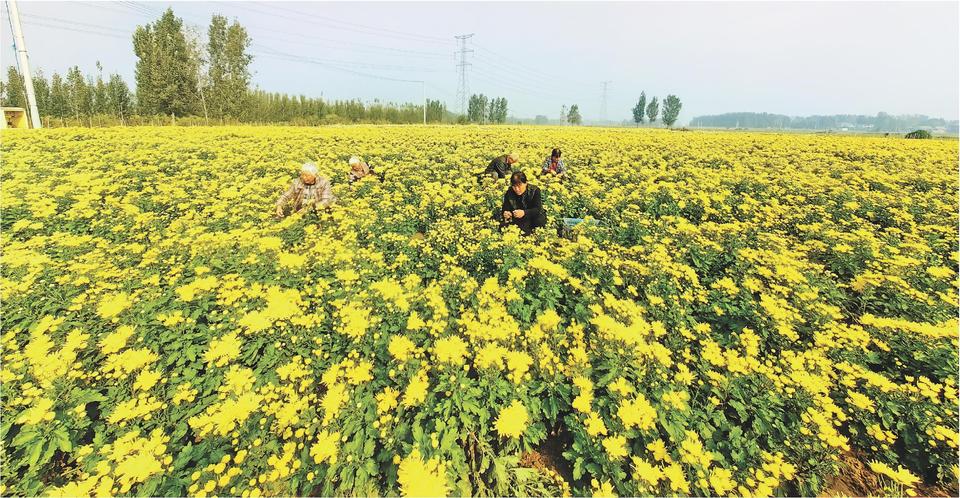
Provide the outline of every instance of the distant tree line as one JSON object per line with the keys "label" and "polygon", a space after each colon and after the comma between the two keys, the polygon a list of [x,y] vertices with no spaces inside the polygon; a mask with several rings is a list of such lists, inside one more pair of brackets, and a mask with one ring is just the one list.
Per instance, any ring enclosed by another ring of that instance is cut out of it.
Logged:
{"label": "distant tree line", "polygon": [[[48,80],[40,70],[32,77],[39,111],[45,126],[99,126],[173,123],[186,124],[266,123],[323,124],[371,122],[376,123],[420,123],[424,117],[424,104],[364,103],[357,100],[331,101],[303,96],[269,92],[250,88],[252,55],[247,52],[252,39],[237,21],[230,23],[224,16],[213,14],[205,42],[198,34],[187,29],[169,7],[157,21],[136,28],[132,41],[136,60],[134,92],[118,73],[105,75],[98,61],[96,75],[84,74],[76,65],[63,76],[54,72]],[[6,81],[0,83],[0,105],[27,108],[25,84],[17,69],[12,66],[7,69]],[[426,117],[428,122],[454,122],[456,118],[440,100],[427,100]],[[491,99],[485,106],[481,122],[506,122],[506,99]]]}
{"label": "distant tree line", "polygon": [[467,113],[465,120],[470,123],[487,124],[501,124],[506,122],[508,114],[508,102],[506,98],[490,98],[482,94],[474,94],[469,97]]}
{"label": "distant tree line", "polygon": [[957,121],[949,122],[940,118],[933,118],[923,115],[909,115],[895,116],[882,112],[875,116],[857,115],[818,115],[802,117],[793,117],[779,114],[744,112],[693,117],[690,121],[690,126],[697,127],[797,129],[810,130],[835,130],[843,128],[868,131],[895,132],[924,128],[936,128],[943,127],[956,133]]}
{"label": "distant tree line", "polygon": [[[260,89],[247,90],[243,98],[244,105],[234,114],[222,113],[211,105],[209,119],[202,114],[174,115],[154,113],[144,108],[124,80],[118,74],[87,76],[76,66],[67,71],[65,78],[56,72],[48,78],[38,71],[33,78],[38,110],[46,127],[170,124],[198,125],[205,124],[276,123],[306,125],[357,123],[388,123],[392,124],[419,123],[423,121],[423,106],[418,104],[403,104],[378,102],[366,103],[357,100],[331,100],[264,91]],[[0,105],[26,108],[25,86],[15,67],[8,67],[5,82],[0,82]],[[427,99],[427,123],[455,123],[456,117],[441,101]]]}
{"label": "distant tree line", "polygon": [[672,127],[679,115],[682,105],[680,99],[674,95],[668,95],[662,102],[662,110],[661,103],[656,96],[652,97],[648,103],[645,91],[642,91],[637,103],[632,110],[633,119],[637,126],[644,123],[645,120],[651,124],[655,123],[659,115],[664,124],[669,127]]}
{"label": "distant tree line", "polygon": [[[64,120],[72,120],[73,125],[86,125],[90,126],[102,124],[103,118],[108,117],[122,124],[131,115],[134,105],[134,97],[127,85],[118,74],[112,74],[104,78],[101,66],[98,61],[96,79],[91,75],[84,75],[77,66],[69,69],[64,77],[55,72],[48,80],[40,70],[32,78],[38,109],[41,115],[45,117],[45,124],[53,118]],[[26,90],[23,78],[14,66],[10,66],[7,70],[5,82],[0,82],[0,102],[4,106],[27,108]],[[99,122],[94,122],[94,116],[100,117]]]}

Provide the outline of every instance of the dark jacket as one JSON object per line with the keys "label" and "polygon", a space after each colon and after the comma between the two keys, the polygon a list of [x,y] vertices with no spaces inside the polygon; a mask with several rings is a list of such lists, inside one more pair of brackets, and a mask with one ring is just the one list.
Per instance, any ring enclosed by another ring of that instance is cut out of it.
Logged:
{"label": "dark jacket", "polygon": [[501,212],[505,211],[524,210],[524,217],[519,219],[511,219],[508,223],[516,224],[523,232],[527,234],[531,233],[534,228],[542,227],[546,225],[546,215],[543,207],[540,189],[535,186],[528,184],[524,194],[519,196],[510,187],[504,195]]}
{"label": "dark jacket", "polygon": [[493,159],[484,171],[483,174],[495,173],[498,178],[504,178],[510,174],[512,170],[511,166],[507,162],[507,154]]}

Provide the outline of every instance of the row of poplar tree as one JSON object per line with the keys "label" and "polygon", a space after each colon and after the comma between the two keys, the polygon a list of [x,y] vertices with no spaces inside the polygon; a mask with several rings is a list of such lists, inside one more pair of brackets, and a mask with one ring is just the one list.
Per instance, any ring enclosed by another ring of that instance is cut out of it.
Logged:
{"label": "row of poplar tree", "polygon": [[638,126],[645,122],[645,117],[648,122],[652,124],[656,122],[659,114],[663,124],[671,128],[679,116],[682,105],[680,99],[674,95],[669,95],[662,101],[662,115],[661,112],[661,104],[656,96],[652,97],[648,103],[647,98],[644,90],[635,106],[632,110],[634,121]]}
{"label": "row of poplar tree", "polygon": [[505,123],[508,115],[508,102],[506,98],[490,98],[482,94],[473,94],[468,101],[467,113],[465,119],[471,123],[487,124],[500,123]]}
{"label": "row of poplar tree", "polygon": [[[247,52],[252,40],[243,26],[220,15],[213,15],[204,41],[198,33],[185,29],[183,22],[168,8],[156,22],[137,27],[133,35],[133,50],[138,59],[135,70],[135,93],[118,73],[105,76],[98,61],[96,75],[85,75],[76,65],[68,70],[65,76],[55,73],[48,79],[39,71],[32,77],[39,112],[46,126],[59,126],[169,123],[190,124],[247,122],[256,123],[328,124],[350,122],[416,123],[423,120],[423,106],[415,104],[365,103],[358,100],[335,101],[250,89],[252,55]],[[7,69],[6,83],[0,81],[0,103],[5,106],[27,107],[24,81],[14,66]],[[426,119],[430,122],[451,121],[452,116],[440,100],[427,100]]]}

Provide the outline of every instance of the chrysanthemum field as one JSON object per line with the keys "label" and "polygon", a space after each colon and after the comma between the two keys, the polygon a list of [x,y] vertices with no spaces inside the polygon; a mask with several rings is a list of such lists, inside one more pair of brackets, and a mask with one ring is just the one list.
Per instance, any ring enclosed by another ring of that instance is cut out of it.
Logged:
{"label": "chrysanthemum field", "polygon": [[[892,496],[958,489],[958,141],[869,137],[587,128],[358,126],[327,128],[133,128],[4,131],[2,137],[2,242],[1,493],[5,495],[138,496],[385,495],[415,496],[592,495],[811,495],[828,492],[855,461],[873,476],[874,492]],[[508,184],[474,177],[496,155],[517,151],[532,184],[542,188],[549,226],[525,238],[514,227],[501,233],[491,216]],[[331,211],[273,219],[273,204],[305,161],[315,161],[333,182],[337,203]],[[538,174],[551,147],[560,147],[571,175],[562,182]],[[348,185],[346,158],[357,153],[384,175]],[[600,220],[562,238],[556,231],[561,216]]]}

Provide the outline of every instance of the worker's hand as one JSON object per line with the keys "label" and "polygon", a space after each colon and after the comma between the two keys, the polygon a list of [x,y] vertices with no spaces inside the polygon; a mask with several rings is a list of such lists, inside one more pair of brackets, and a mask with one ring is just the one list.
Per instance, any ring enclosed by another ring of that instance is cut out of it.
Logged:
{"label": "worker's hand", "polygon": [[525,214],[524,210],[514,210],[512,214],[513,214],[514,217],[520,219],[524,217],[526,215]]}
{"label": "worker's hand", "polygon": [[275,215],[278,217],[282,217],[283,215],[283,208],[279,206],[276,209]]}
{"label": "worker's hand", "polygon": [[509,211],[504,211],[502,214],[504,220],[510,220],[512,217],[512,213]]}

